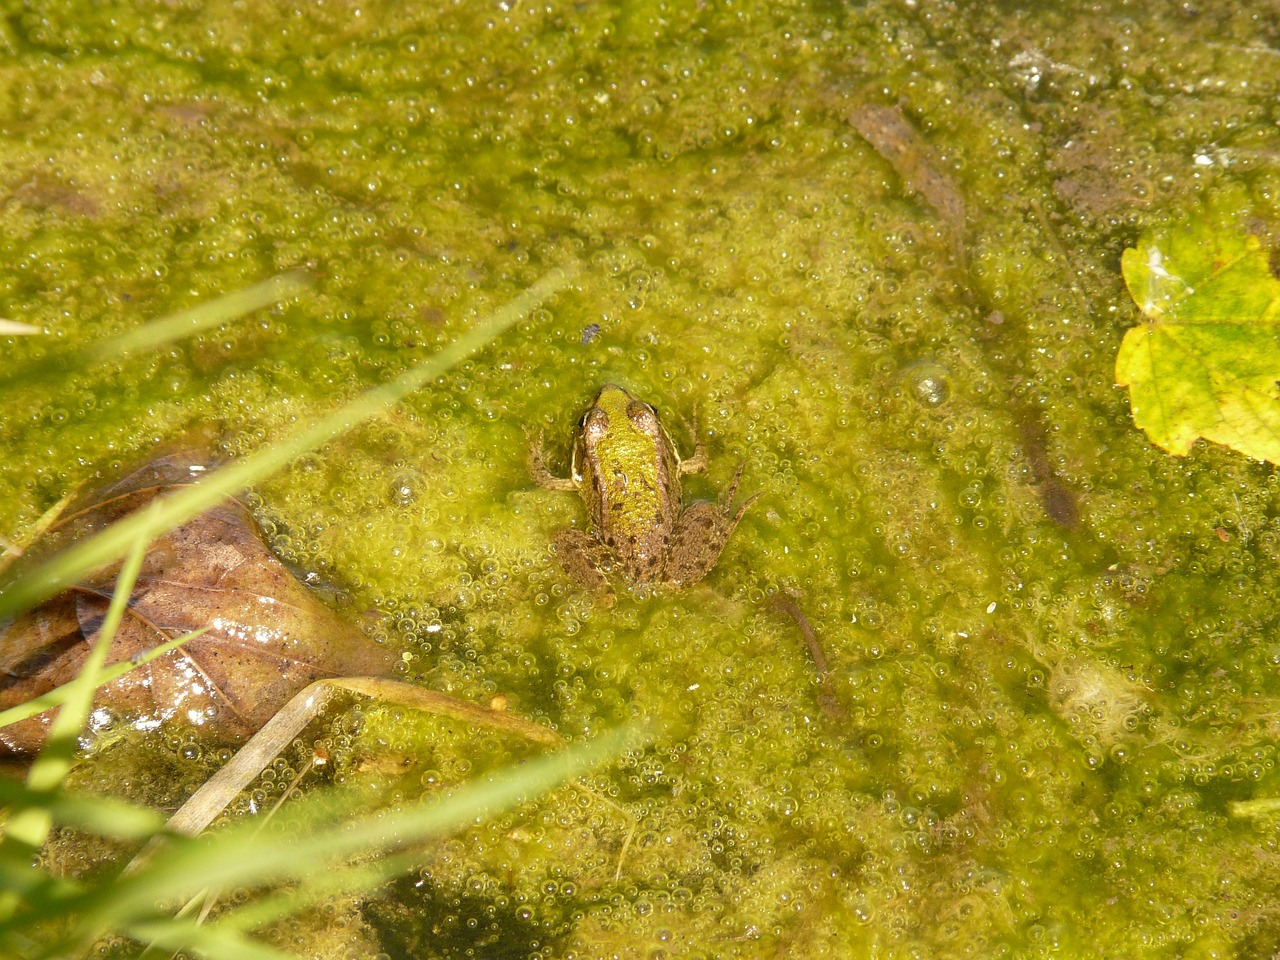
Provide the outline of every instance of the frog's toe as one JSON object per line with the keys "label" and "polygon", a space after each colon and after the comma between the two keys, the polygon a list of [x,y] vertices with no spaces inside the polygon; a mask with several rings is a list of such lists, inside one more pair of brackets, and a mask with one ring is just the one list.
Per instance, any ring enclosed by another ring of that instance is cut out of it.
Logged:
{"label": "frog's toe", "polygon": [[[729,522],[729,532],[731,533],[751,506],[764,495],[762,491],[752,495],[745,500],[733,516]],[[726,501],[726,513],[730,501]]]}

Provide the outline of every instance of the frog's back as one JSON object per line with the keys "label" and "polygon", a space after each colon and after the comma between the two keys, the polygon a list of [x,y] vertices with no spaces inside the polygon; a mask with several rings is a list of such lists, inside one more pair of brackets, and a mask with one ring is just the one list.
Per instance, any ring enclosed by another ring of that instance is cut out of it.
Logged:
{"label": "frog's back", "polygon": [[619,432],[602,444],[599,480],[608,520],[598,531],[599,538],[615,553],[622,568],[633,580],[648,581],[660,578],[680,499],[678,466],[668,448],[640,432]]}

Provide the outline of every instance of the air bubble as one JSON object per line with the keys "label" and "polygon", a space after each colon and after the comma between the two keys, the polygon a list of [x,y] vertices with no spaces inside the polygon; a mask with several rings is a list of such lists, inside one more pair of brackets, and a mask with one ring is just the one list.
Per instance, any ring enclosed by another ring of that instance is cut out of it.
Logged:
{"label": "air bubble", "polygon": [[903,374],[909,393],[920,406],[927,408],[934,408],[943,405],[949,398],[951,392],[949,371],[940,364],[929,361],[922,361],[907,367]]}
{"label": "air bubble", "polygon": [[398,506],[407,506],[417,501],[421,493],[422,487],[422,477],[415,471],[406,469],[399,472],[393,477],[389,487],[389,498],[391,503]]}

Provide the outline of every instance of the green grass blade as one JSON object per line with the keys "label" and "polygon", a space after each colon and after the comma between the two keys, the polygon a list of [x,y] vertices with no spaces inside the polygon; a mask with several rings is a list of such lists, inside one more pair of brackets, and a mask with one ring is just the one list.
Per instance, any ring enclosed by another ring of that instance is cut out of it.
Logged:
{"label": "green grass blade", "polygon": [[72,501],[78,491],[78,485],[70,490],[56,503],[50,507],[35,521],[24,528],[18,542],[4,541],[4,551],[0,553],[0,574],[7,570],[10,564],[20,558],[28,547],[46,533],[49,528],[55,524],[66,508]]}
{"label": "green grass blade", "polygon": [[[58,957],[96,940],[107,930],[140,936],[144,929],[153,934],[174,920],[157,914],[164,904],[181,901],[212,887],[241,888],[281,881],[298,883],[294,889],[232,912],[216,924],[232,932],[251,929],[338,892],[366,890],[412,866],[418,856],[412,845],[475,821],[478,817],[496,815],[616,757],[634,740],[635,731],[619,730],[588,743],[495,773],[492,778],[395,810],[368,813],[368,794],[327,791],[301,799],[293,810],[308,827],[307,836],[263,830],[259,818],[249,819],[201,840],[179,837],[138,871],[110,883],[84,888],[63,884],[30,894],[22,914],[7,922],[0,920],[0,945],[47,931],[49,923],[74,919],[75,927],[53,942],[44,937],[45,957]],[[389,852],[382,865],[368,863],[368,855]],[[342,863],[347,856],[360,857],[361,863]],[[37,875],[48,887],[52,881]]]}
{"label": "green grass blade", "polygon": [[[118,576],[109,606],[95,642],[79,674],[70,684],[63,705],[51,723],[47,745],[34,762],[27,779],[28,788],[36,792],[51,790],[62,784],[73,760],[78,738],[83,731],[92,708],[93,694],[99,684],[99,677],[111,644],[130,602],[132,591],[145,559],[148,541],[138,539],[133,545]],[[12,821],[5,839],[14,836]]]}
{"label": "green grass blade", "polygon": [[17,782],[0,779],[0,804],[16,811],[33,807],[40,807],[48,811],[55,822],[72,826],[103,836],[124,840],[147,840],[164,827],[165,817],[158,812],[120,801],[110,797],[69,794],[62,791],[36,792]]}
{"label": "green grass blade", "polygon": [[310,288],[311,280],[299,270],[273,277],[254,286],[206,301],[193,308],[173,313],[137,328],[87,347],[84,354],[91,360],[112,359],[134,351],[152,349],[177,339],[193,335],[243,315],[297,295]]}
{"label": "green grass blade", "polygon": [[315,681],[302,689],[272,717],[211,777],[174,813],[167,825],[170,831],[194,836],[202,832],[251,781],[324,710],[334,695],[340,692],[353,692],[384,703],[390,703],[460,720],[476,729],[496,729],[545,746],[560,748],[567,744],[550,729],[505,712],[490,710],[450,696],[402,682],[377,678],[359,678],[345,677]]}
{"label": "green grass blade", "polygon": [[[190,632],[136,655],[129,660],[113,664],[100,671],[98,678],[99,688],[198,637],[209,631],[212,627],[206,626]],[[73,680],[31,700],[0,712],[0,729],[65,703],[77,681]]]}
{"label": "green grass blade", "polygon": [[280,951],[220,925],[201,925],[194,920],[176,920],[158,919],[134,922],[120,932],[135,939],[167,951],[190,951],[212,960],[298,960],[297,955]]}
{"label": "green grass blade", "polygon": [[241,931],[251,931],[320,904],[335,897],[358,895],[372,890],[422,864],[423,856],[421,850],[390,855],[371,862],[346,864],[337,869],[318,871],[304,884],[283,889],[271,894],[256,897],[218,918],[216,923],[219,928]]}
{"label": "green grass blade", "polygon": [[306,798],[298,803],[311,828],[306,836],[260,831],[256,820],[241,822],[205,842],[183,839],[160,851],[146,867],[93,895],[98,902],[85,902],[83,920],[93,930],[104,929],[124,919],[148,916],[158,902],[182,900],[208,887],[237,888],[277,882],[332,883],[332,878],[319,879],[323,872],[341,870],[340,858],[378,851],[387,852],[454,830],[483,816],[494,816],[618,756],[634,736],[634,731],[624,730],[606,734],[587,744],[528,761],[491,780],[467,784],[441,797],[433,797],[397,810],[383,811],[350,819],[352,813],[368,809],[367,795],[323,794]]}
{"label": "green grass blade", "polygon": [[[21,384],[57,382],[67,369],[79,369],[104,360],[113,359],[138,350],[152,349],[179,338],[197,333],[296,294],[308,288],[311,283],[304,274],[295,271],[275,277],[246,289],[212,299],[191,309],[176,312],[119,335],[66,352],[60,351],[30,361],[18,369],[5,369],[0,386],[10,387]],[[37,327],[27,332],[41,332]]]}
{"label": "green grass blade", "polygon": [[0,594],[0,620],[32,607],[94,570],[115,561],[137,540],[151,540],[197,515],[218,502],[265,478],[294,458],[333,439],[374,416],[443,373],[493,340],[536,306],[568,283],[574,271],[557,268],[421,365],[413,368],[389,383],[369,391],[328,416],[254,454],[214,472],[194,484],[154,502],[156,508],[126,517],[90,539],[77,543],[15,581]]}
{"label": "green grass blade", "polygon": [[[90,713],[98,676],[130,599],[134,585],[143,563],[148,542],[140,539],[134,543],[118,576],[115,590],[97,639],[79,675],[71,684],[72,688],[51,724],[46,745],[33,763],[28,775],[26,786],[35,795],[51,793],[61,787],[73,763],[78,739]],[[47,837],[53,821],[52,811],[45,805],[29,806],[14,814],[5,825],[5,833],[0,845],[0,861],[6,869],[18,872],[37,869],[31,861]],[[8,919],[21,900],[12,890],[0,894],[0,919]]]}

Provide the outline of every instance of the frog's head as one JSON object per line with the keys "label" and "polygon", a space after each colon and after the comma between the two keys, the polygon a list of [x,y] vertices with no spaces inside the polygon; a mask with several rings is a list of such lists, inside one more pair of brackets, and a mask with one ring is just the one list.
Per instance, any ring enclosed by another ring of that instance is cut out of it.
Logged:
{"label": "frog's head", "polygon": [[602,434],[611,429],[630,429],[640,426],[632,422],[634,417],[647,411],[653,422],[657,422],[656,411],[649,405],[637,399],[624,388],[615,384],[604,384],[583,416],[579,426],[582,431]]}
{"label": "frog's head", "polygon": [[623,387],[613,384],[604,384],[579,422],[573,457],[573,478],[580,483],[593,475],[645,477],[649,485],[655,484],[658,463],[674,455],[674,449],[654,407],[634,396]]}

